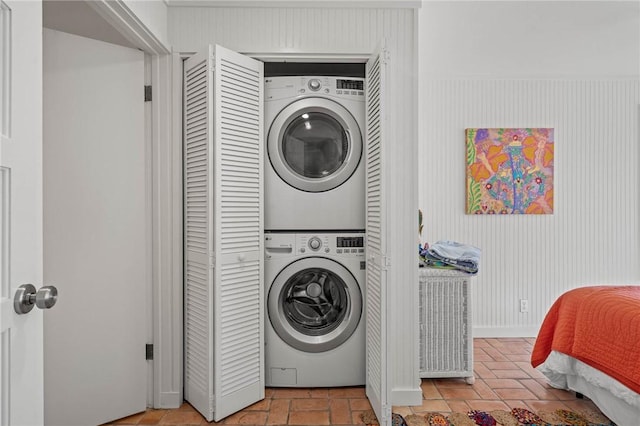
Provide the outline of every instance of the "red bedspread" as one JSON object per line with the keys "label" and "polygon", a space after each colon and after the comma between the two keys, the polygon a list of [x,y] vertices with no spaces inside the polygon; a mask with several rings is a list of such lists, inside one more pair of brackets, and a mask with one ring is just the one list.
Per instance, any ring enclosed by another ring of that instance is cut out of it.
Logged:
{"label": "red bedspread", "polygon": [[640,394],[640,286],[599,286],[579,288],[569,291],[558,298],[551,307],[544,320],[536,341],[532,354],[531,363],[535,367],[543,363],[552,350],[571,356],[609,375],[636,392]]}

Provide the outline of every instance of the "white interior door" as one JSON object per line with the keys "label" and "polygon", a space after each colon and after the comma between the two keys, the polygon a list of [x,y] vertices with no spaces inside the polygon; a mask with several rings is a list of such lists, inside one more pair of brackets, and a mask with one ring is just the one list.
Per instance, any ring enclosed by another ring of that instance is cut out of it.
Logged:
{"label": "white interior door", "polygon": [[150,223],[147,153],[144,130],[144,57],[141,51],[56,31],[44,29],[44,278],[58,287],[60,299],[56,307],[45,314],[45,422],[49,425],[91,425],[100,424],[145,410],[147,401],[147,363],[145,356],[149,302],[146,297],[150,276]]}
{"label": "white interior door", "polygon": [[386,51],[382,49],[369,59],[366,65],[366,183],[366,248],[367,258],[365,303],[366,321],[366,394],[381,425],[391,425],[390,387],[387,371],[388,356],[387,343],[387,271],[388,260],[385,192],[388,190],[385,175],[384,153],[387,148],[385,144],[385,93]]}
{"label": "white interior door", "polygon": [[1,1],[0,6],[0,175],[0,295],[0,425],[43,425],[43,318],[41,309],[34,309],[27,314],[17,315],[13,308],[13,298],[18,286],[29,282],[38,288],[43,284],[42,261],[42,69],[41,2]]}
{"label": "white interior door", "polygon": [[210,421],[217,421],[251,404],[264,398],[263,185],[263,63],[216,45],[185,60],[184,73],[185,275],[185,398]]}

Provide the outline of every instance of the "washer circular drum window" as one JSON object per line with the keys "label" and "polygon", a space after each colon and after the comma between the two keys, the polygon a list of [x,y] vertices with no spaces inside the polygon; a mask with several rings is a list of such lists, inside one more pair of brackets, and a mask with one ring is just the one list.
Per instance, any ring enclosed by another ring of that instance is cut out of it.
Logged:
{"label": "washer circular drum window", "polygon": [[306,98],[294,102],[282,110],[274,120],[268,135],[267,146],[269,158],[276,173],[288,184],[300,190],[310,192],[323,192],[336,188],[349,179],[356,169],[361,159],[363,146],[361,133],[356,121],[347,109],[332,100],[321,98]]}
{"label": "washer circular drum window", "polygon": [[302,351],[314,353],[328,351],[341,345],[353,334],[361,318],[362,306],[362,296],[358,283],[350,272],[343,266],[337,262],[326,258],[312,257],[293,262],[280,272],[271,286],[268,297],[268,312],[271,323],[278,336],[291,346]]}

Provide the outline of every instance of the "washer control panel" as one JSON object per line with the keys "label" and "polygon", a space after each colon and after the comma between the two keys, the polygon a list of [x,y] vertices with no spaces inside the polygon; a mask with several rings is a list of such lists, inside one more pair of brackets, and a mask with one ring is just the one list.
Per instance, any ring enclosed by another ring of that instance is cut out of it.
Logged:
{"label": "washer control panel", "polygon": [[360,256],[364,257],[365,247],[365,236],[361,233],[351,233],[347,234],[298,234],[296,240],[296,254],[335,254],[353,256]]}

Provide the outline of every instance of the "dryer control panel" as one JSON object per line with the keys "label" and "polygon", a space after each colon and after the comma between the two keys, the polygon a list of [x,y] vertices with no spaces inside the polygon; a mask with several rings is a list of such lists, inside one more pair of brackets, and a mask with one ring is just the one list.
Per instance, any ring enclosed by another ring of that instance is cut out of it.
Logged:
{"label": "dryer control panel", "polygon": [[351,99],[364,102],[365,86],[365,79],[354,77],[300,76],[302,77],[269,77],[265,78],[265,101],[269,101],[298,96],[333,96],[346,99]]}

